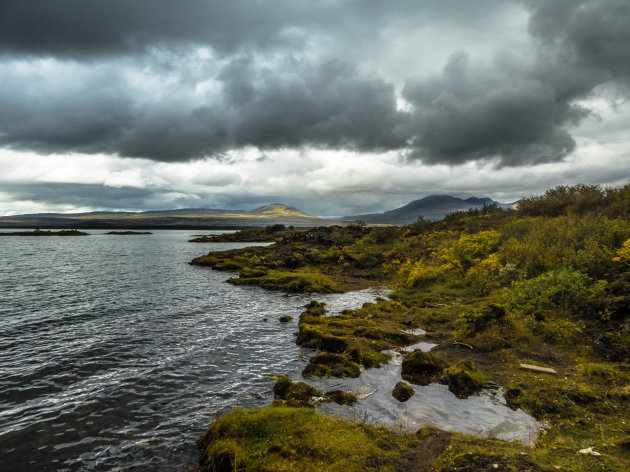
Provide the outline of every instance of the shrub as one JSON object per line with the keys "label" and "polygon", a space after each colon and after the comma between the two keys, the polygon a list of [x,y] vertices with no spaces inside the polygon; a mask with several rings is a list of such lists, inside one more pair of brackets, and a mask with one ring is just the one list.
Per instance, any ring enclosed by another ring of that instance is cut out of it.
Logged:
{"label": "shrub", "polygon": [[569,314],[581,308],[604,292],[606,285],[605,281],[594,282],[586,275],[578,271],[566,268],[547,272],[535,278],[513,283],[510,288],[504,289],[502,294],[505,303],[509,310],[530,316],[538,320],[545,319],[545,312],[550,310],[559,311],[563,314]]}
{"label": "shrub", "polygon": [[499,283],[499,276],[503,267],[500,262],[499,256],[496,254],[490,254],[487,258],[480,261],[471,267],[466,273],[465,279],[475,290],[478,295],[484,295],[488,293],[493,289],[498,287]]}
{"label": "shrub", "polygon": [[469,311],[459,316],[458,321],[462,327],[463,333],[470,335],[483,332],[493,323],[502,324],[505,322],[506,314],[505,309],[499,305],[495,304],[490,304],[481,308]]}
{"label": "shrub", "polygon": [[630,263],[630,238],[623,243],[622,248],[618,250],[612,260],[615,262],[626,263]]}

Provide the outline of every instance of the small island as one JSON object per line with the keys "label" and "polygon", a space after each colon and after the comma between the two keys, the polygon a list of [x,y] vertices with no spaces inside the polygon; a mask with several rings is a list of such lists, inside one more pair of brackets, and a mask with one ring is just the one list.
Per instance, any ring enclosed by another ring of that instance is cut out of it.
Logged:
{"label": "small island", "polygon": [[42,230],[37,229],[33,231],[26,231],[10,232],[0,233],[0,236],[86,236],[90,234],[76,230],[62,230],[58,231]]}
{"label": "small island", "polygon": [[152,232],[148,232],[128,231],[111,231],[106,233],[108,235],[149,235],[153,234]]}

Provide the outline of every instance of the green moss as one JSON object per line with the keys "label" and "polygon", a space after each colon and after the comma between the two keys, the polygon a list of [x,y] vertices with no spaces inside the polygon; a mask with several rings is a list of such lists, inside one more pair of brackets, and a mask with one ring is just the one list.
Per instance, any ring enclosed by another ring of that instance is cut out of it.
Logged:
{"label": "green moss", "polygon": [[398,382],[395,386],[392,392],[392,396],[396,399],[401,402],[405,402],[415,394],[415,390],[411,386],[404,382]]}
{"label": "green moss", "polygon": [[504,324],[506,319],[506,313],[504,308],[497,304],[489,304],[480,308],[472,310],[461,315],[458,320],[462,326],[464,333],[469,334],[481,333],[487,329],[493,324]]}
{"label": "green moss", "polygon": [[285,405],[292,407],[313,407],[313,397],[321,397],[322,393],[314,387],[302,382],[293,382],[285,376],[278,376],[273,390],[276,401],[273,403],[278,406]]}
{"label": "green moss", "polygon": [[307,272],[283,272],[271,270],[265,273],[262,269],[251,269],[245,268],[241,270],[241,274],[245,273],[245,278],[241,275],[237,278],[229,279],[229,282],[235,285],[256,285],[269,290],[280,290],[288,292],[297,293],[315,292],[322,293],[333,293],[341,291],[335,282],[328,277],[322,274]]}
{"label": "green moss", "polygon": [[281,317],[280,316],[279,321],[283,323],[287,323],[293,320],[293,317],[288,315],[285,315]]}
{"label": "green moss", "polygon": [[334,391],[329,391],[324,394],[325,398],[336,403],[340,405],[352,405],[358,401],[358,399],[355,395],[339,390],[332,390]]}
{"label": "green moss", "polygon": [[478,392],[483,386],[485,382],[485,377],[476,367],[472,361],[466,360],[450,366],[444,370],[444,376],[442,382],[447,384],[451,392],[455,394],[459,398],[466,398],[472,394]]}
{"label": "green moss", "polygon": [[432,454],[422,453],[422,445],[430,446],[429,440],[420,440],[413,435],[398,435],[386,429],[324,417],[311,410],[288,408],[267,408],[255,410],[235,410],[216,421],[206,433],[198,438],[198,442],[203,451],[202,470],[218,472],[238,470],[286,472],[292,471],[309,472],[322,471],[339,472],[417,470],[411,468],[424,467],[448,446],[448,442],[441,443]]}
{"label": "green moss", "polygon": [[244,267],[239,273],[239,278],[249,278],[262,277],[268,274],[269,270],[264,267],[256,266],[258,267]]}
{"label": "green moss", "polygon": [[277,376],[277,378],[273,388],[275,398],[284,399],[286,398],[287,393],[290,388],[292,384],[291,380],[285,375],[280,375],[282,376]]}
{"label": "green moss", "polygon": [[[406,346],[416,341],[418,337],[404,332],[408,327],[404,310],[397,312],[395,308],[402,308],[398,303],[382,299],[375,304],[365,304],[363,308],[356,310],[348,310],[339,315],[333,316],[322,316],[325,312],[325,308],[316,302],[311,302],[304,313],[300,317],[298,337],[296,341],[299,345],[331,353],[343,354],[350,360],[368,367],[378,367],[389,361],[389,356],[380,351],[397,346]],[[325,371],[320,370],[320,374],[326,375]]]}
{"label": "green moss", "polygon": [[420,350],[417,350],[404,355],[402,365],[402,378],[408,381],[420,385],[427,385],[438,380],[447,364],[442,359],[431,353],[424,352]]}
{"label": "green moss", "polygon": [[347,355],[326,352],[322,352],[312,357],[309,363],[304,369],[302,373],[305,377],[313,376],[320,377],[329,377],[331,376],[341,378],[349,377],[354,378],[359,377],[360,373],[360,368],[359,364],[351,360]]}
{"label": "green moss", "polygon": [[533,450],[517,444],[445,432],[428,426],[420,429],[417,434],[397,434],[385,428],[324,417],[311,409],[278,407],[252,410],[237,409],[215,421],[208,431],[198,438],[198,443],[203,452],[201,470],[217,472],[238,470],[286,472],[292,471],[309,472],[321,471],[348,472],[380,471],[385,472],[425,470],[444,471],[487,470],[546,471],[551,457],[542,457]]}

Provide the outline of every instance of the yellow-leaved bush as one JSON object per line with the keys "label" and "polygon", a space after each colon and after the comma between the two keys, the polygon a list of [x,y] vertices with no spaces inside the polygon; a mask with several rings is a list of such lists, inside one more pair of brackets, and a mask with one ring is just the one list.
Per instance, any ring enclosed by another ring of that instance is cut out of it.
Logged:
{"label": "yellow-leaved bush", "polygon": [[615,262],[626,262],[626,263],[630,262],[630,238],[623,243],[623,244],[622,248],[618,250],[615,256],[612,260]]}

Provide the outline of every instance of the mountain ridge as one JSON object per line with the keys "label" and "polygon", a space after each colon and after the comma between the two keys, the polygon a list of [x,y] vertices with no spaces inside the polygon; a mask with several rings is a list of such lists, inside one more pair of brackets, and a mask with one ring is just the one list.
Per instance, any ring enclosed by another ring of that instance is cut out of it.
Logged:
{"label": "mountain ridge", "polygon": [[512,204],[504,204],[493,200],[487,197],[479,198],[474,196],[464,199],[447,195],[430,195],[411,202],[401,207],[380,213],[363,214],[352,216],[347,216],[342,219],[349,220],[362,221],[368,224],[390,224],[397,225],[415,223],[420,217],[432,220],[437,220],[443,218],[450,213],[469,210],[493,204],[507,208],[512,206]]}

